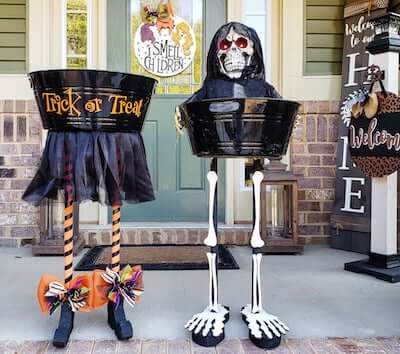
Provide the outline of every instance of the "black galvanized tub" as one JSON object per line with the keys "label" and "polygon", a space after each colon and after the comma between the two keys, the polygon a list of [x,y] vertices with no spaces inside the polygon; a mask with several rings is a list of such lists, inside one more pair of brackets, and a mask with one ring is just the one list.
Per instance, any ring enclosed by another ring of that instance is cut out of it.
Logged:
{"label": "black galvanized tub", "polygon": [[29,73],[29,76],[41,117],[44,129],[59,131],[103,131],[118,132],[141,131],[151,98],[154,92],[157,81],[151,78],[124,73],[94,70],[49,70]]}
{"label": "black galvanized tub", "polygon": [[183,104],[183,120],[188,132],[193,154],[202,157],[242,157],[246,156],[280,158],[286,153],[291,134],[295,123],[300,104],[294,101],[269,98],[244,98],[240,99],[211,99]]}

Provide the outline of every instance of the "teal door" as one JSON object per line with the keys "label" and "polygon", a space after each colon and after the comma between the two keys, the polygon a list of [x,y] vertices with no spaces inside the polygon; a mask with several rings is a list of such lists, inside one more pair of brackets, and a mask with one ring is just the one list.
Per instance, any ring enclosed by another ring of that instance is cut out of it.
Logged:
{"label": "teal door", "polygon": [[[181,103],[201,86],[202,80],[205,75],[206,59],[208,47],[214,33],[226,21],[226,7],[225,0],[173,0],[147,1],[155,10],[158,3],[168,4],[176,16],[186,21],[193,30],[196,48],[192,63],[180,73],[166,77],[162,77],[145,69],[136,54],[137,48],[134,44],[144,19],[143,10],[147,0],[113,0],[108,2],[108,69],[131,72],[156,78],[159,82],[157,93],[153,98],[143,131],[148,163],[153,183],[156,198],[154,202],[135,205],[125,204],[122,209],[122,218],[123,222],[136,221],[206,221],[208,216],[208,189],[206,175],[209,169],[210,160],[198,158],[192,155],[187,135],[178,138],[175,131],[174,120],[175,107]],[[223,160],[219,165],[218,197],[219,201],[219,219],[224,220],[224,183],[225,177]]]}

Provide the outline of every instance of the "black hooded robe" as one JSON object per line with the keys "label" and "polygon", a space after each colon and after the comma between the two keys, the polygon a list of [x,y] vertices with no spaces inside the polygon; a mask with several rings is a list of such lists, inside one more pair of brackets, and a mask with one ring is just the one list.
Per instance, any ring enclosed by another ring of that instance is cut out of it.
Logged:
{"label": "black hooded robe", "polygon": [[[208,52],[207,61],[207,74],[202,87],[187,100],[184,103],[188,103],[205,99],[223,98],[269,97],[276,98],[281,97],[274,87],[265,81],[265,70],[262,49],[260,40],[255,30],[243,24],[236,22],[231,22],[222,26],[215,34],[213,38]],[[220,71],[220,64],[217,55],[219,48],[219,43],[226,38],[231,29],[240,34],[248,38],[253,42],[254,48],[254,53],[250,65],[246,67],[239,79],[231,79]]]}

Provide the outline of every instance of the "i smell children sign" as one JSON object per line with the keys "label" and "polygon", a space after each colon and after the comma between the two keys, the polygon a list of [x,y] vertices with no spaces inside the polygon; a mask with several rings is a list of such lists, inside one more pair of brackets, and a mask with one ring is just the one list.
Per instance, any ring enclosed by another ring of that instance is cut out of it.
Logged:
{"label": "i smell children sign", "polygon": [[152,1],[147,1],[141,2],[141,13],[142,21],[134,37],[134,49],[137,60],[144,69],[157,76],[164,77],[168,77],[177,75],[189,67],[193,60],[196,50],[196,45],[195,34],[189,23],[175,14],[172,1],[160,0],[159,3]]}
{"label": "i smell children sign", "polygon": [[344,12],[345,20],[342,75],[342,104],[340,113],[339,136],[337,156],[335,201],[331,218],[332,228],[332,247],[353,251],[365,253],[369,252],[370,234],[370,214],[371,186],[370,179],[362,174],[360,170],[353,165],[349,152],[348,130],[349,128],[354,95],[358,92],[366,78],[366,70],[371,62],[370,54],[365,50],[369,42],[373,40],[374,34],[373,26],[370,21],[371,17],[386,11],[388,1],[350,0],[346,2]]}

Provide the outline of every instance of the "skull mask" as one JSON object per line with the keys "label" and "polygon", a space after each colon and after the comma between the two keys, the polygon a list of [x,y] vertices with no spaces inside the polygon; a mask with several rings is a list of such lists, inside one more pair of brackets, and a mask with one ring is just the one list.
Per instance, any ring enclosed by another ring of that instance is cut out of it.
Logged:
{"label": "skull mask", "polygon": [[231,28],[227,36],[219,42],[218,46],[219,48],[217,55],[218,61],[219,59],[220,72],[232,79],[237,79],[241,77],[244,70],[251,63],[254,52],[254,44],[251,39],[243,35],[239,34],[232,28]]}

